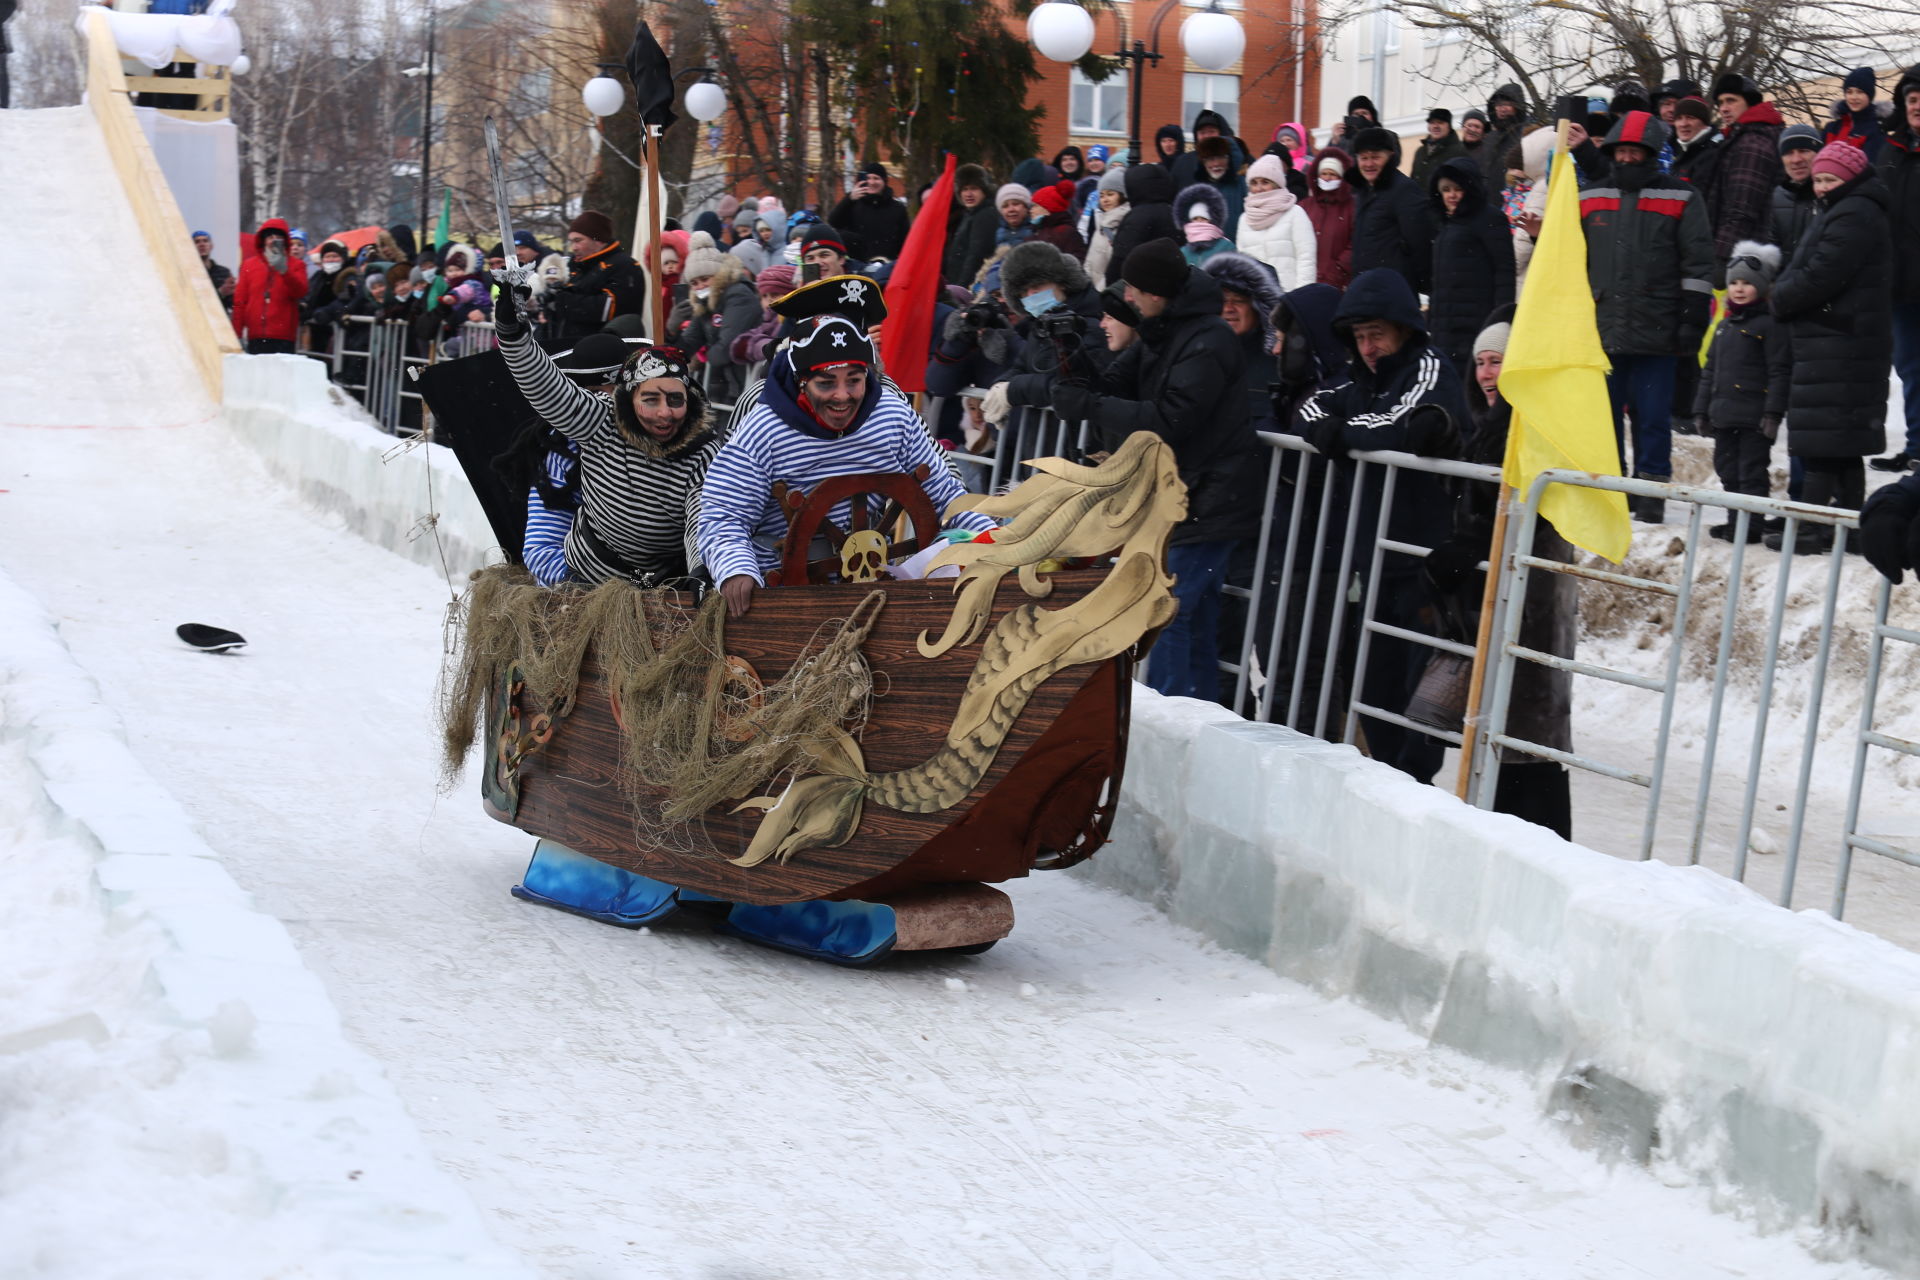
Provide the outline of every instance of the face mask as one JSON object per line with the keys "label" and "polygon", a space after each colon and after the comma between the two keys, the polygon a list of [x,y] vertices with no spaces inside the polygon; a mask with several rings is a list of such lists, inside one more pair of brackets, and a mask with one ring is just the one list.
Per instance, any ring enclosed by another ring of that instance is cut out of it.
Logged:
{"label": "face mask", "polygon": [[1317,179],[1317,185],[1322,190],[1331,191],[1339,188],[1344,182],[1344,178],[1323,176]]}
{"label": "face mask", "polygon": [[339,272],[342,268],[343,264],[336,261],[322,263],[322,269],[325,273],[330,275]]}
{"label": "face mask", "polygon": [[692,290],[692,295],[695,299],[703,301],[707,299],[710,293],[710,288],[699,288]]}
{"label": "face mask", "polygon": [[1032,316],[1040,316],[1060,305],[1062,301],[1051,292],[1039,292],[1022,298],[1022,306]]}
{"label": "face mask", "polygon": [[431,280],[435,277],[437,269],[432,266],[421,267],[421,275],[427,280]]}

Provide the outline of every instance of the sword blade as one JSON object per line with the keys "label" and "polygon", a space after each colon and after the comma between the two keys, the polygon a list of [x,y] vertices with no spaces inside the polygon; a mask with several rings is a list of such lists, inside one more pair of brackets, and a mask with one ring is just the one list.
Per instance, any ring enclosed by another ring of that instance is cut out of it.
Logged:
{"label": "sword blade", "polygon": [[503,254],[510,263],[514,261],[514,242],[498,136],[494,119],[489,115],[484,121],[484,138],[490,168]]}

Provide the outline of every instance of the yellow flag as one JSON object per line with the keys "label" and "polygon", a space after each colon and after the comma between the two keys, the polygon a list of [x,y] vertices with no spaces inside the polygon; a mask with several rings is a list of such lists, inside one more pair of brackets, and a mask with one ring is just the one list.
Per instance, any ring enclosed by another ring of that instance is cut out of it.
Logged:
{"label": "yellow flag", "polygon": [[[1554,159],[1543,225],[1516,311],[1498,387],[1513,409],[1503,477],[1524,496],[1540,471],[1559,468],[1616,476],[1621,474],[1606,380],[1611,365],[1602,348],[1587,270],[1586,242],[1579,214],[1579,196],[1572,158],[1562,149]],[[1631,528],[1625,494],[1582,487],[1550,485],[1541,497],[1541,513],[1569,542],[1618,563],[1630,545]]]}

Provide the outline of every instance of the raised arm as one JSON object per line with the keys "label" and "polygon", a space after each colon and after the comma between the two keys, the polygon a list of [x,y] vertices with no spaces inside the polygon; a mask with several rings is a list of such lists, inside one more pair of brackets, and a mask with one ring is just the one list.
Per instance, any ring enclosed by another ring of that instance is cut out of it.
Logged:
{"label": "raised arm", "polygon": [[529,333],[522,329],[510,335],[504,332],[500,334],[499,349],[523,396],[542,419],[573,440],[583,442],[611,429],[611,413],[605,401],[567,379],[552,359],[534,343]]}

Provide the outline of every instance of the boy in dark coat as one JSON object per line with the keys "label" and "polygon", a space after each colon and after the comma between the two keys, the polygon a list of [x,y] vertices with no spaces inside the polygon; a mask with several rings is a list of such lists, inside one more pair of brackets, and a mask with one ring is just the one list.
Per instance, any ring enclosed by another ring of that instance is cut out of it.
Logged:
{"label": "boy in dark coat", "polygon": [[[1820,209],[1772,293],[1772,311],[1790,329],[1794,359],[1789,403],[1789,450],[1805,467],[1803,502],[1858,509],[1864,500],[1864,457],[1884,448],[1886,391],[1892,356],[1891,317],[1892,244],[1887,217],[1888,192],[1860,149],[1841,141],[1827,144],[1815,157],[1812,177]],[[1817,552],[1829,549],[1831,527],[1802,525],[1795,550]]]}
{"label": "boy in dark coat", "polygon": [[1396,135],[1381,127],[1363,130],[1354,140],[1357,172],[1353,179],[1356,202],[1352,248],[1352,269],[1356,276],[1379,267],[1399,271],[1415,293],[1426,293],[1430,282],[1433,227],[1425,192],[1399,170],[1400,144]]}
{"label": "boy in dark coat", "polygon": [[[1727,492],[1768,497],[1770,452],[1786,412],[1792,368],[1792,351],[1787,327],[1775,321],[1766,302],[1783,257],[1779,247],[1752,241],[1739,242],[1727,267],[1727,311],[1716,330],[1693,406],[1698,434],[1713,437],[1715,471]],[[1731,542],[1737,527],[1733,516],[1710,531],[1714,538]],[[1747,541],[1759,542],[1762,532],[1759,520],[1749,520]]]}
{"label": "boy in dark coat", "polygon": [[1872,67],[1856,67],[1843,80],[1843,98],[1833,104],[1830,120],[1823,130],[1825,141],[1844,141],[1862,149],[1871,161],[1877,161],[1885,145],[1886,136],[1884,120],[1892,112],[1893,104],[1875,102],[1876,78]]}
{"label": "boy in dark coat", "polygon": [[1428,324],[1433,344],[1449,359],[1464,380],[1472,371],[1471,343],[1495,309],[1514,302],[1516,269],[1513,243],[1504,212],[1487,200],[1485,176],[1471,159],[1461,156],[1446,160],[1430,177],[1431,203],[1438,228],[1435,235]]}

